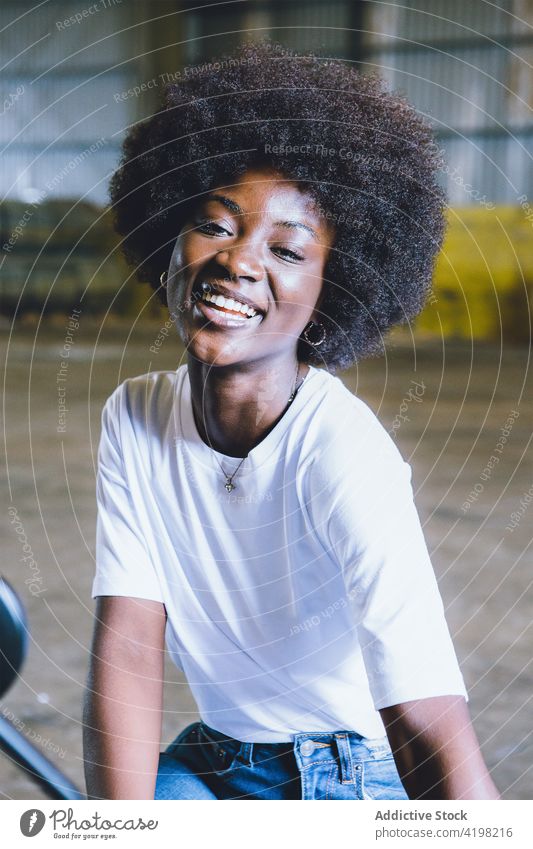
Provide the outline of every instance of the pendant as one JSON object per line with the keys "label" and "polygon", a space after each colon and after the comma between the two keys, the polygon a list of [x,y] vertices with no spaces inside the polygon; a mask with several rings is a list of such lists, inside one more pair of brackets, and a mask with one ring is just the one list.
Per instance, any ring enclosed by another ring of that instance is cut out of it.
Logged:
{"label": "pendant", "polygon": [[225,485],[226,490],[229,492],[231,492],[235,487],[230,480],[228,480]]}

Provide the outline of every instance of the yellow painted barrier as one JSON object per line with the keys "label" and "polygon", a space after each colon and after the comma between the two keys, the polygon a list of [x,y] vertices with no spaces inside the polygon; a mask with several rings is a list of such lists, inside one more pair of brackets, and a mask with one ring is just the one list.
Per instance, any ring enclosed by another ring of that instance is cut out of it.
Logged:
{"label": "yellow painted barrier", "polygon": [[[111,210],[65,200],[58,200],[39,205],[6,200],[0,207],[0,244],[5,255],[0,278],[0,310],[14,310],[24,287],[24,298],[18,310],[39,309],[46,301],[47,311],[62,310],[84,293],[85,307],[96,312],[109,309],[124,315],[166,319],[167,313],[148,285],[140,285],[121,255],[120,242],[113,229]],[[509,341],[524,342],[530,339],[533,296],[533,207],[523,198],[521,203],[513,206],[495,206],[492,210],[482,206],[456,207],[448,209],[448,226],[444,244],[436,263],[431,296],[424,310],[413,322],[414,333],[494,341],[504,338]]]}
{"label": "yellow painted barrier", "polygon": [[424,310],[414,322],[414,329],[440,335],[494,341],[504,338],[510,341],[522,342],[529,338],[533,296],[533,222],[529,220],[520,206],[497,206],[492,209],[477,207],[450,208],[448,214],[448,227],[443,247],[436,263],[433,284],[433,294]]}

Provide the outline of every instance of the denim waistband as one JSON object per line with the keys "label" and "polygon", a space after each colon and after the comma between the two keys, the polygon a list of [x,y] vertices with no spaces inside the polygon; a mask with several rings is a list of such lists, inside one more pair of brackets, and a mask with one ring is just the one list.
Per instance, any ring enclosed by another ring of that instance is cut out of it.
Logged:
{"label": "denim waistband", "polygon": [[306,763],[325,757],[331,757],[332,751],[341,758],[345,757],[363,761],[381,759],[389,753],[392,754],[387,736],[376,738],[366,738],[352,730],[340,730],[332,732],[303,732],[292,735],[293,740],[288,742],[266,743],[244,742],[228,736],[200,722],[199,724],[206,739],[222,747],[230,754],[236,756],[242,763],[250,765],[254,759],[254,753],[259,757],[274,757],[283,753],[293,751],[300,765],[305,767]]}

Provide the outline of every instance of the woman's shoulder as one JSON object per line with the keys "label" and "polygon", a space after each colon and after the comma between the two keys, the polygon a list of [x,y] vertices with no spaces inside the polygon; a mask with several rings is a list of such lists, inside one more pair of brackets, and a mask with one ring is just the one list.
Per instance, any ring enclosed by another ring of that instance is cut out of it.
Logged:
{"label": "woman's shoulder", "polygon": [[305,463],[302,469],[304,491],[310,499],[317,492],[352,503],[378,502],[384,492],[394,491],[406,494],[411,484],[412,470],[392,438],[368,403],[354,393],[338,378],[328,374],[327,380],[327,391],[320,406],[320,416],[314,415]]}
{"label": "woman's shoulder", "polygon": [[117,385],[108,397],[103,407],[115,411],[120,408],[126,416],[138,415],[149,408],[155,403],[169,405],[173,403],[180,383],[185,375],[186,365],[182,365],[175,370],[167,370],[153,371],[127,378]]}
{"label": "woman's shoulder", "polygon": [[324,455],[329,456],[335,454],[347,460],[353,457],[370,460],[378,454],[403,463],[403,458],[396,444],[368,402],[351,391],[349,387],[339,378],[327,372],[323,372],[326,389],[321,406],[320,427],[317,433],[317,439]]}

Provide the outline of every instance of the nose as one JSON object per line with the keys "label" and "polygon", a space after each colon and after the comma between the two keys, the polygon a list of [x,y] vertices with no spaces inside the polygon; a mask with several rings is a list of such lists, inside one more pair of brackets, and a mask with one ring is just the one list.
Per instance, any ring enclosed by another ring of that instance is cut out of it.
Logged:
{"label": "nose", "polygon": [[258,255],[259,249],[254,247],[249,243],[240,242],[240,244],[225,248],[217,253],[217,262],[226,269],[229,275],[233,278],[239,278],[248,280],[253,282],[261,279],[263,275],[263,269]]}

